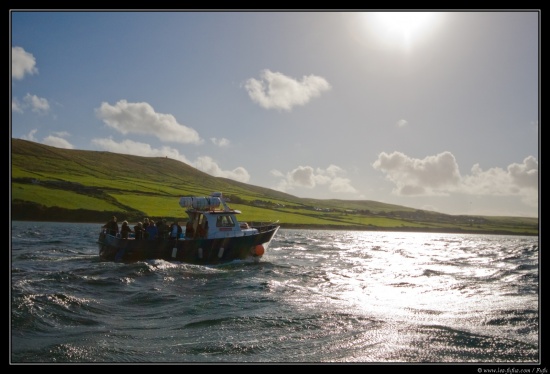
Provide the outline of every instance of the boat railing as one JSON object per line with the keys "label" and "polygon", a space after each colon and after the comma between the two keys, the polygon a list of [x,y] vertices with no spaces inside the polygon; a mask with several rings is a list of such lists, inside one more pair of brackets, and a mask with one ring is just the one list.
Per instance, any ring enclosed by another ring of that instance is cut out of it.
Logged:
{"label": "boat railing", "polygon": [[279,226],[279,220],[275,221],[269,222],[258,222],[250,223],[249,226],[256,229],[260,232],[270,231],[270,230],[274,229]]}

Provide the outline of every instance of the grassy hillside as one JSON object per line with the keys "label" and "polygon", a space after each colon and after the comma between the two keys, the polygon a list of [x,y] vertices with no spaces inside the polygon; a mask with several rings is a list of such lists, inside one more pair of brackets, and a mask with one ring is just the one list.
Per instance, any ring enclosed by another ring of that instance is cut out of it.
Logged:
{"label": "grassy hillside", "polygon": [[454,216],[373,201],[329,200],[305,199],[277,191],[234,181],[229,179],[213,177],[179,161],[160,157],[143,157],[104,152],[61,149],[19,139],[12,139],[11,160],[11,220],[75,221],[80,222],[105,222],[114,214],[121,220],[136,222],[148,217],[186,220],[186,213],[179,205],[179,197],[184,196],[207,196],[216,191],[220,191],[229,198],[231,207],[242,211],[241,220],[251,222],[279,221],[283,227],[371,230],[384,230],[442,232],[469,232],[507,234],[538,235],[538,218],[467,216]]}

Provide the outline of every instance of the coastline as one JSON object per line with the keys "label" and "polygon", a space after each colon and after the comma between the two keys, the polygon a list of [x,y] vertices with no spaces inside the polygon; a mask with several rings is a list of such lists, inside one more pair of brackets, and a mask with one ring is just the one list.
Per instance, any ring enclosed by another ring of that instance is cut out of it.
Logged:
{"label": "coastline", "polygon": [[[350,231],[383,232],[403,232],[424,233],[457,234],[469,234],[492,235],[525,236],[539,236],[539,233],[522,232],[518,232],[507,230],[488,230],[478,229],[466,230],[462,228],[435,228],[397,227],[379,227],[373,226],[369,227],[357,225],[331,225],[327,224],[323,225],[309,224],[291,224],[279,223],[281,229],[321,230]],[[15,219],[11,218],[10,222],[16,221],[27,222],[71,223],[79,223],[104,225],[106,221],[99,222],[84,220],[83,221],[62,219],[57,220],[33,219]]]}

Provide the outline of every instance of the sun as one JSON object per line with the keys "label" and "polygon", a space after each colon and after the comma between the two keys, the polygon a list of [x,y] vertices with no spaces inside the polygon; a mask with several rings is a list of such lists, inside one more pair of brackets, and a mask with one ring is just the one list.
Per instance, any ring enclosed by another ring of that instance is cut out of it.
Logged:
{"label": "sun", "polygon": [[436,22],[440,17],[440,13],[434,12],[423,12],[409,11],[407,12],[372,12],[362,13],[363,23],[369,36],[383,45],[387,47],[395,47],[409,49],[415,44],[418,43],[433,29]]}

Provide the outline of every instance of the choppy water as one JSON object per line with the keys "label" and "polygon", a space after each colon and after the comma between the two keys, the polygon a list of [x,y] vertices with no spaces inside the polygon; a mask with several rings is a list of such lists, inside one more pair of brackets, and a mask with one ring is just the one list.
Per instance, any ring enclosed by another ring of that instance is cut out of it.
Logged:
{"label": "choppy water", "polygon": [[539,272],[539,237],[342,231],[296,230],[281,229],[260,263],[235,262],[218,266],[200,266],[154,260],[130,264],[99,262],[96,241],[100,224],[11,222],[11,363],[341,363],[512,363],[540,363]]}

